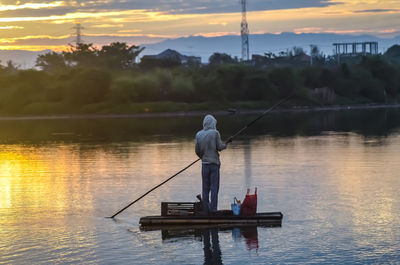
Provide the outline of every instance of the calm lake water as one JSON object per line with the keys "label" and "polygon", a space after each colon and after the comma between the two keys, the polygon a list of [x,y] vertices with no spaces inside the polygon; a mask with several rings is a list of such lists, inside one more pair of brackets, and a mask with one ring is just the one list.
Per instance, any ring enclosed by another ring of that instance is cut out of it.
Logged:
{"label": "calm lake water", "polygon": [[[228,209],[234,197],[243,199],[247,187],[258,187],[258,212],[281,211],[284,216],[281,228],[253,227],[247,228],[164,231],[142,231],[138,224],[140,216],[159,215],[161,201],[195,201],[195,196],[201,192],[200,164],[195,165],[118,216],[115,221],[106,218],[196,159],[194,152],[194,135],[201,127],[203,117],[129,119],[55,120],[0,120],[0,264],[263,264],[400,264],[400,110],[382,110],[271,114],[257,123],[221,154],[221,181],[219,209]],[[252,120],[254,116],[229,115],[218,117],[218,128],[225,139]]]}

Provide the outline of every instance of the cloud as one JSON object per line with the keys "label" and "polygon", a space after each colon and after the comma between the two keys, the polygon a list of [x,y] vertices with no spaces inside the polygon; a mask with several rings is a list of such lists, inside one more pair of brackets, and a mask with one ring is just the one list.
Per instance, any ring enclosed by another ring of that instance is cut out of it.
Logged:
{"label": "cloud", "polygon": [[317,27],[315,31],[310,30],[308,31],[295,31],[296,34],[307,33],[317,33],[315,34],[322,33],[329,33],[343,35],[352,35],[369,34],[377,32],[375,31],[377,30],[367,29],[326,29],[322,30],[321,28],[319,31]]}
{"label": "cloud", "polygon": [[376,13],[393,12],[399,12],[400,10],[398,9],[367,9],[365,10],[357,10],[353,12],[356,13]]}
{"label": "cloud", "polygon": [[64,41],[66,39],[71,37],[71,35],[58,36],[42,35],[29,35],[22,37],[6,38],[2,38],[0,39],[0,43],[15,44],[21,44],[25,41],[28,41],[31,45],[36,40],[41,40],[45,39],[46,40],[60,40]]}
{"label": "cloud", "polygon": [[380,29],[381,30],[375,29],[325,29],[318,27],[309,27],[305,28],[297,28],[292,31],[297,34],[310,33],[316,33],[314,34],[323,33],[344,34],[349,34],[353,35],[366,34],[376,33],[383,34],[392,34],[400,32],[399,31],[399,30],[394,28]]}
{"label": "cloud", "polygon": [[308,27],[304,28],[297,28],[292,31],[295,31],[293,32],[297,34],[308,33],[319,33],[323,30],[319,27]]}
{"label": "cloud", "polygon": [[24,29],[24,27],[20,26],[0,26],[0,30],[13,29]]}
{"label": "cloud", "polygon": [[[94,10],[100,9],[117,10],[133,10],[142,9],[169,13],[170,14],[193,14],[216,13],[228,13],[241,11],[240,0],[203,0],[199,1],[187,0],[149,0],[145,1],[141,0],[79,0],[75,1],[71,0],[55,1],[36,0],[36,2],[23,0],[15,4],[15,1],[2,1],[0,7],[0,11],[5,11],[29,9],[40,9],[48,10],[48,9],[61,6],[67,9],[73,9],[82,11],[91,9]],[[332,0],[252,0],[247,2],[247,11],[260,11],[286,9],[292,9],[314,7],[323,7],[338,4]]]}
{"label": "cloud", "polygon": [[[125,42],[131,44],[139,45],[159,42],[165,40],[169,38],[176,38],[180,36],[166,35],[136,34],[86,34],[81,37],[87,43],[92,43],[98,46],[104,45],[108,44],[112,42]],[[36,46],[41,47],[48,45],[49,46],[56,47],[54,46],[66,47],[68,43],[74,43],[75,37],[71,35],[54,36],[46,35],[29,35],[29,36],[9,38],[0,38],[0,49],[3,49],[5,46],[32,47]],[[39,50],[38,48],[33,50]]]}
{"label": "cloud", "polygon": [[134,16],[136,21],[144,21],[150,17],[156,15],[138,10],[128,10],[126,11],[103,11],[105,12],[100,11],[94,12],[95,11],[89,12],[77,12],[69,13],[62,15],[39,16],[7,17],[0,17],[0,22],[21,22],[44,21],[67,20],[80,19],[92,19],[92,20],[100,18],[113,18],[111,17],[119,18],[122,16],[127,16],[129,15]]}
{"label": "cloud", "polygon": [[195,36],[200,37],[198,36],[207,37],[217,37],[230,35],[231,36],[240,35],[240,33],[238,32],[212,32],[208,33],[199,33],[192,35]]}
{"label": "cloud", "polygon": [[[65,37],[73,34],[72,24],[78,22],[83,25],[83,40],[88,43],[105,44],[114,41],[125,41],[136,44],[149,43],[166,39],[192,35],[209,37],[227,35],[239,35],[241,5],[239,0],[94,0],[5,0],[0,2],[0,37],[13,39],[3,39],[15,47],[41,47],[47,45],[54,48],[58,45],[62,47],[75,41],[73,37]],[[367,33],[378,35],[394,35],[397,31],[393,29],[398,23],[398,13],[400,9],[400,2],[394,4],[394,0],[280,0],[247,0],[247,6],[249,23],[250,33],[277,32],[362,34]],[[372,25],[367,23],[373,17],[379,24]],[[53,38],[44,36],[63,35],[64,38]],[[20,38],[25,36],[40,36],[36,38]]]}
{"label": "cloud", "polygon": [[72,7],[55,7],[53,8],[29,9],[19,9],[11,10],[0,12],[0,14],[2,18],[7,17],[11,17],[15,18],[22,17],[37,17],[50,16],[59,15],[59,16],[71,13],[77,12],[77,9]]}
{"label": "cloud", "polygon": [[[150,0],[146,1],[138,0],[127,0],[125,1],[116,1],[110,4],[108,7],[120,9],[149,9],[155,11],[160,11],[175,14],[192,13],[192,14],[215,13],[220,13],[241,12],[241,7],[240,2],[237,0],[226,1],[228,0],[204,0],[200,1],[186,0]],[[260,11],[284,9],[291,9],[313,7],[324,7],[337,4],[335,2],[326,0],[252,0],[247,2],[247,11]]]}
{"label": "cloud", "polygon": [[42,3],[30,3],[16,4],[18,5],[12,4],[0,4],[0,12],[4,11],[8,11],[22,9],[35,9],[50,8],[64,6],[65,3],[62,1],[54,1],[56,2]]}
{"label": "cloud", "polygon": [[125,26],[122,24],[96,24],[98,25],[93,25],[90,27],[95,28],[121,28]]}
{"label": "cloud", "polygon": [[400,31],[399,29],[396,29],[393,28],[389,29],[383,29],[379,31],[379,33],[386,34],[395,33],[399,33]]}
{"label": "cloud", "polygon": [[134,33],[136,34],[141,32],[144,30],[136,29],[129,29],[125,30],[118,30],[118,33]]}
{"label": "cloud", "polygon": [[229,23],[228,22],[222,21],[223,22],[216,21],[212,21],[207,24],[212,25],[220,25],[225,26]]}

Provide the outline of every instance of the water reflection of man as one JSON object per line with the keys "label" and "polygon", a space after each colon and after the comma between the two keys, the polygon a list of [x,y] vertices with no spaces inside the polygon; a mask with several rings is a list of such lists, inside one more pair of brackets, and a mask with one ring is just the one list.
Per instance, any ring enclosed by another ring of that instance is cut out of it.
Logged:
{"label": "water reflection of man", "polygon": [[[221,141],[220,133],[216,129],[217,120],[211,115],[206,115],[203,121],[203,129],[196,134],[196,142],[195,151],[197,155],[202,161],[202,193],[203,211],[212,213],[217,211],[219,185],[220,177],[220,168],[219,151],[225,150],[227,145]],[[211,202],[209,202],[210,192],[211,190]],[[226,142],[228,143],[232,142],[231,138]]]}
{"label": "water reflection of man", "polygon": [[[204,264],[208,265],[215,264],[223,264],[222,261],[221,252],[219,243],[218,228],[214,228],[210,229],[204,229],[202,232],[204,249],[203,247],[204,253]],[[210,235],[211,237],[211,242],[210,239]]]}

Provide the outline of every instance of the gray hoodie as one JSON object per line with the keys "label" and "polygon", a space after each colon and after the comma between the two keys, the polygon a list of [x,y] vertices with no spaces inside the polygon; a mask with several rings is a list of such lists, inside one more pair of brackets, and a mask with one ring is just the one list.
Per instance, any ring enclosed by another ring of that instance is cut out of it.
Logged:
{"label": "gray hoodie", "polygon": [[217,120],[211,115],[206,115],[203,121],[203,130],[199,131],[196,135],[196,142],[195,151],[198,157],[201,158],[202,162],[215,164],[220,165],[219,155],[218,151],[222,151],[222,150],[226,149],[226,145],[221,140],[220,134],[216,129]]}

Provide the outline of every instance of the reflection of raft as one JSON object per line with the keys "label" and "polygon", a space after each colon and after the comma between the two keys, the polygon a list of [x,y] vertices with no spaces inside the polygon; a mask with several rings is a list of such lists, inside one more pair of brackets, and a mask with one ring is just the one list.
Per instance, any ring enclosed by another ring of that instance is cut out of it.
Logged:
{"label": "reflection of raft", "polygon": [[194,226],[188,225],[181,226],[177,225],[172,225],[170,226],[149,226],[139,228],[143,231],[148,231],[161,230],[161,237],[164,242],[176,242],[176,240],[181,240],[192,239],[201,241],[203,238],[203,242],[207,243],[207,238],[209,240],[211,235],[212,240],[211,242],[215,244],[219,244],[218,237],[218,233],[231,231],[232,237],[235,241],[243,238],[248,248],[248,250],[257,249],[259,248],[258,237],[258,229],[259,225],[192,225]]}
{"label": "reflection of raft", "polygon": [[149,216],[140,218],[139,223],[143,226],[164,226],[177,225],[181,226],[188,225],[252,225],[275,226],[280,226],[282,221],[283,216],[281,212],[268,212],[266,213],[258,213],[254,215],[246,216],[236,216],[231,214],[203,215],[177,215],[155,216]]}

